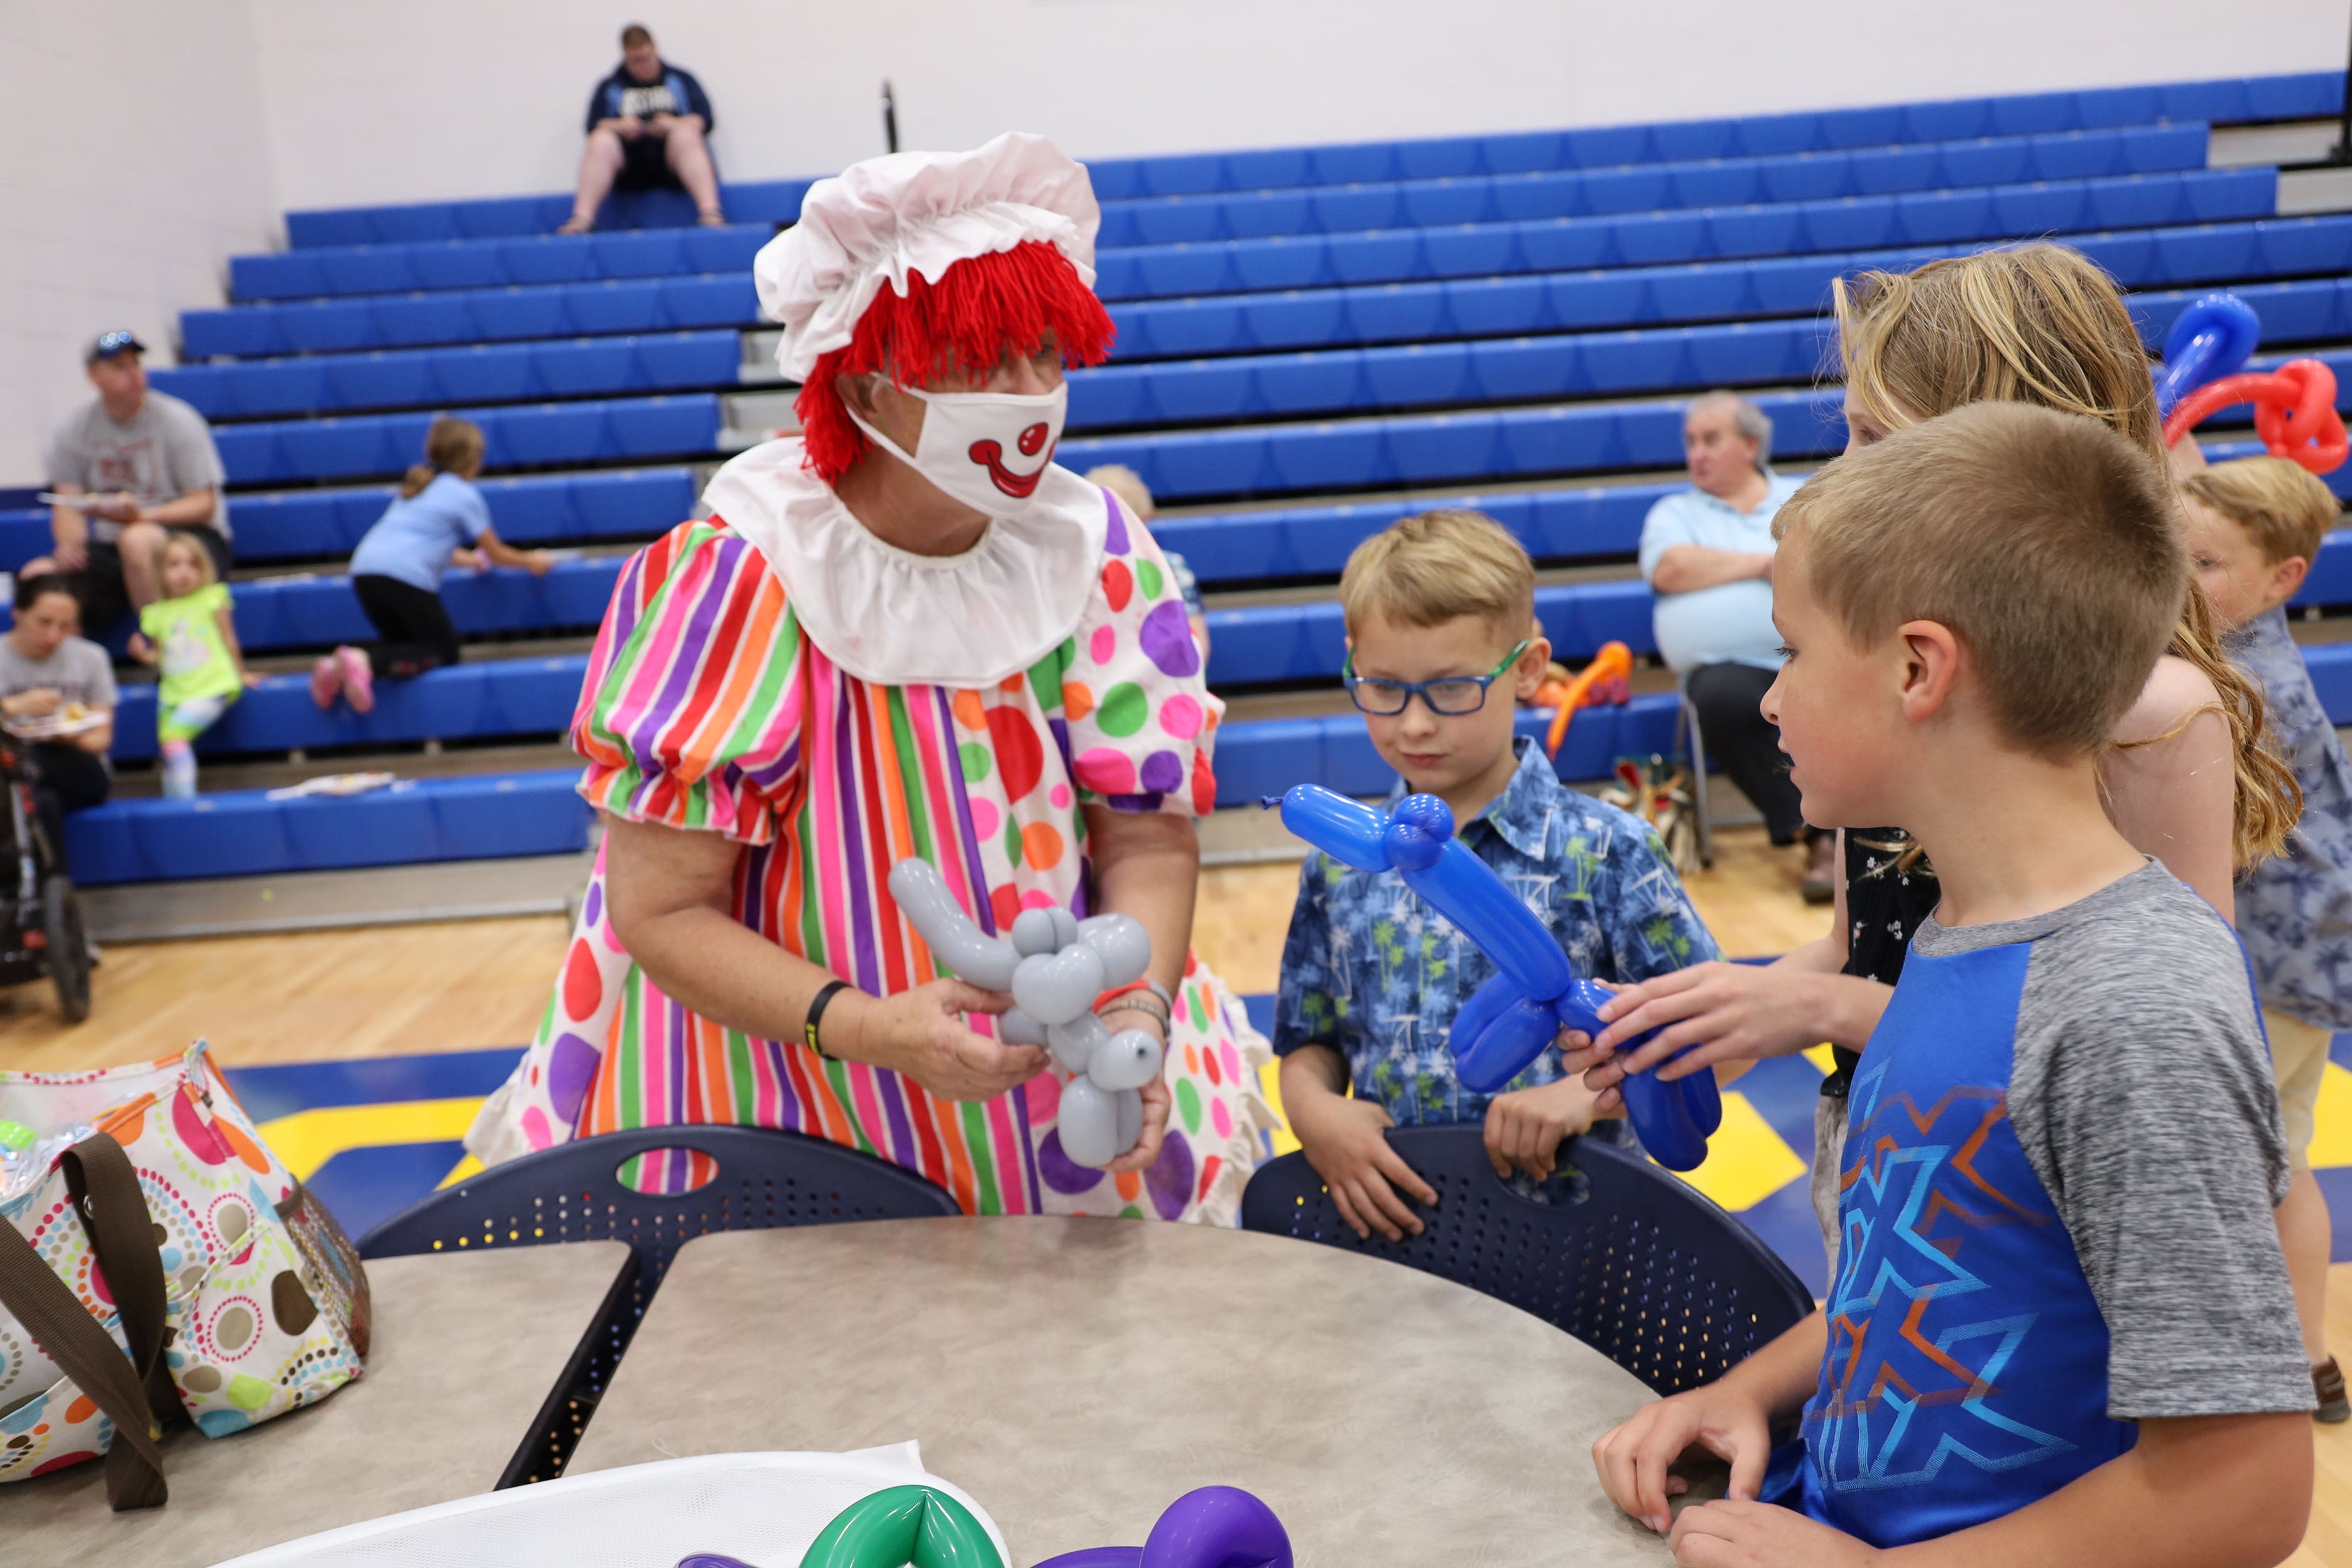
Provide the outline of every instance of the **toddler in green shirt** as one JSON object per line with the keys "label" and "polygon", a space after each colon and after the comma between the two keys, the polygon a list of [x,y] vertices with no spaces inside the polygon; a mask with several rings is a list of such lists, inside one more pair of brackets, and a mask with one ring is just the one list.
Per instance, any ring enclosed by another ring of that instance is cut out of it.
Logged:
{"label": "toddler in green shirt", "polygon": [[161,669],[157,718],[164,795],[173,798],[193,798],[197,790],[194,740],[213,724],[256,679],[246,672],[234,626],[229,589],[218,580],[211,555],[194,539],[174,531],[160,548],[157,574],[166,596],[140,610],[141,631],[133,636],[129,648],[134,657]]}

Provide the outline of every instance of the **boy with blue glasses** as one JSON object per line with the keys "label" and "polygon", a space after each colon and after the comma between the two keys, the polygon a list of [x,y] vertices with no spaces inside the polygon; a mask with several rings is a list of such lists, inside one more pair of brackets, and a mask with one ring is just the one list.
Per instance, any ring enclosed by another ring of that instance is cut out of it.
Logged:
{"label": "boy with blue glasses", "polygon": [[[1628,984],[1718,956],[1651,828],[1635,817],[1565,787],[1533,739],[1515,737],[1516,710],[1539,685],[1551,648],[1533,622],[1534,565],[1511,533],[1477,512],[1443,510],[1404,519],[1358,547],[1339,586],[1350,645],[1344,678],[1375,748],[1401,776],[1390,804],[1409,792],[1436,794],[1452,807],[1465,843],[1521,895],[1583,974]],[[1436,1194],[1391,1150],[1381,1133],[1391,1125],[1481,1122],[1497,1175],[1549,1176],[1560,1140],[1591,1127],[1594,1096],[1548,1050],[1506,1091],[1490,1099],[1465,1089],[1454,1077],[1450,1028],[1460,1005],[1496,972],[1485,954],[1391,873],[1362,873],[1316,853],[1307,859],[1283,956],[1274,1037],[1286,1115],[1306,1154],[1356,1233],[1397,1238],[1423,1228],[1410,1201],[1433,1205]]]}

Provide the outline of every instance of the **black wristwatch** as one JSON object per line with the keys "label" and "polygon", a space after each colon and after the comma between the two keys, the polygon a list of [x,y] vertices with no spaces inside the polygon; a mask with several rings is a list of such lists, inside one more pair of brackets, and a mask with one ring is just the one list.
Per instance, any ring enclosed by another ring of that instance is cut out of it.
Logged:
{"label": "black wristwatch", "polygon": [[804,1025],[804,1044],[826,1060],[840,1060],[821,1045],[819,1036],[820,1020],[833,998],[842,991],[851,989],[848,982],[835,978],[820,988],[808,1006]]}

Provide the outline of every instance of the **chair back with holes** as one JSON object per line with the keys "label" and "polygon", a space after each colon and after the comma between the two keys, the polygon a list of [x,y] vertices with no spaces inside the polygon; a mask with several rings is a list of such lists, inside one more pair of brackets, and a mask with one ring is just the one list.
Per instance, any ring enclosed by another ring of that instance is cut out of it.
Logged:
{"label": "chair back with holes", "polygon": [[1249,1230],[1296,1237],[1390,1259],[1454,1281],[1542,1318],[1600,1352],[1666,1395],[1709,1382],[1811,1312],[1814,1300],[1794,1272],[1734,1216],[1633,1150],[1580,1138],[1563,1146],[1563,1164],[1547,1183],[1496,1178],[1476,1125],[1395,1129],[1387,1133],[1391,1148],[1439,1194],[1434,1210],[1421,1210],[1424,1233],[1392,1245],[1378,1236],[1360,1241],[1341,1219],[1327,1188],[1301,1153],[1288,1153],[1257,1169],[1244,1194],[1243,1224]]}
{"label": "chair back with holes", "polygon": [[[499,1486],[559,1475],[678,1247],[698,1237],[719,1231],[792,1227],[867,1220],[954,1216],[961,1211],[949,1192],[907,1169],[828,1141],[779,1130],[711,1124],[639,1129],[580,1139],[488,1169],[414,1205],[367,1232],[357,1244],[362,1258],[593,1240],[625,1241],[635,1255]],[[690,1192],[639,1193],[620,1180],[620,1169],[643,1154],[679,1149],[702,1156],[694,1166],[717,1174]]]}

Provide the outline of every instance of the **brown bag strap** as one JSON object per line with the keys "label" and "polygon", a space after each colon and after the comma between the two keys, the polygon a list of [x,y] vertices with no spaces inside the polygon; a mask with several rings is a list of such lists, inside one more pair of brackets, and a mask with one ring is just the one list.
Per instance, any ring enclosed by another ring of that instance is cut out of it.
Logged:
{"label": "brown bag strap", "polygon": [[[135,1371],[145,1392],[147,1407],[156,1432],[184,1419],[184,1412],[163,1355],[166,1335],[166,1283],[161,1258],[161,1239],[133,1165],[118,1142],[109,1134],[96,1133],[62,1154],[59,1166],[88,1231],[95,1255],[118,1308]],[[117,1508],[155,1506],[165,1500],[160,1470],[154,1475],[152,1501],[116,1504]]]}
{"label": "brown bag strap", "polygon": [[164,1299],[160,1253],[136,1173],[120,1145],[109,1135],[96,1133],[62,1154],[59,1163],[118,1309],[131,1352],[129,1359],[12,1224],[0,1222],[0,1303],[110,1420],[115,1433],[104,1472],[110,1504],[117,1510],[159,1506],[166,1500],[153,1384],[161,1378],[170,1410],[179,1408],[162,1360]]}

